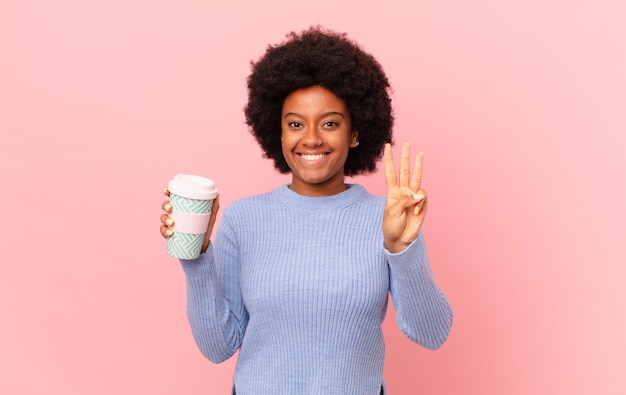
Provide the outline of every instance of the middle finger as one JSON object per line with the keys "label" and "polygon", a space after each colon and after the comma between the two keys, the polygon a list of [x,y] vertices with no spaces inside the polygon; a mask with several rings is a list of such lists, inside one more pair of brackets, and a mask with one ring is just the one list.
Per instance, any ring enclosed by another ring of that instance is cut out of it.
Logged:
{"label": "middle finger", "polygon": [[171,218],[170,218],[168,214],[162,214],[160,217],[160,219],[161,223],[169,227],[170,227],[174,224],[174,220]]}
{"label": "middle finger", "polygon": [[402,148],[400,162],[400,169],[399,173],[400,185],[402,187],[409,187],[410,169],[410,143],[404,143]]}

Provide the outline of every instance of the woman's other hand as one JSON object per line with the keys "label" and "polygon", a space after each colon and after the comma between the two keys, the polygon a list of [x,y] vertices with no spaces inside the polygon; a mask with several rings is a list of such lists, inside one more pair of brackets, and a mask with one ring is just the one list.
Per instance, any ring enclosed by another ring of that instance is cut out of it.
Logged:
{"label": "woman's other hand", "polygon": [[387,199],[383,217],[383,233],[385,246],[390,252],[395,253],[403,251],[417,236],[422,225],[427,211],[427,194],[421,187],[421,183],[423,163],[423,153],[419,152],[416,156],[412,175],[410,171],[410,145],[406,143],[402,146],[399,174],[396,174],[392,152],[391,145],[386,143],[384,154],[384,170],[387,187]]}

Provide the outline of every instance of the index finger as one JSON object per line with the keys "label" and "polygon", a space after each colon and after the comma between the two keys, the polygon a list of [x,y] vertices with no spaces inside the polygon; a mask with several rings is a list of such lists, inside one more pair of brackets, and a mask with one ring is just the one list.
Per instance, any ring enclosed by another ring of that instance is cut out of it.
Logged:
{"label": "index finger", "polygon": [[410,189],[414,191],[418,191],[421,187],[422,174],[423,168],[423,152],[419,151],[415,159],[413,174],[410,183]]}
{"label": "index finger", "polygon": [[384,172],[387,186],[388,190],[397,185],[397,181],[395,169],[391,147],[391,143],[386,143],[384,150]]}

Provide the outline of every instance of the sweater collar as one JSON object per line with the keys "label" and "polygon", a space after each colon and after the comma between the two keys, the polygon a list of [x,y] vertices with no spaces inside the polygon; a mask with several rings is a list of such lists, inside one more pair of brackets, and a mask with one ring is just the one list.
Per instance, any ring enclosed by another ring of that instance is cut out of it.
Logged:
{"label": "sweater collar", "polygon": [[300,195],[289,188],[289,184],[285,184],[275,190],[276,198],[286,205],[293,208],[307,210],[330,210],[350,205],[364,198],[367,193],[364,187],[358,184],[347,184],[348,189],[335,195],[319,197],[312,197]]}

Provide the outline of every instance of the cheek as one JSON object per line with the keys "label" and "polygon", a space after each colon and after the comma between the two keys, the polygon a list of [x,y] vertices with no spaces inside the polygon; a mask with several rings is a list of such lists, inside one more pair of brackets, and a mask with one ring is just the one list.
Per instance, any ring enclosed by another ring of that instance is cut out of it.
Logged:
{"label": "cheek", "polygon": [[283,132],[282,134],[281,132],[281,145],[283,149],[284,150],[288,150],[295,146],[298,142],[298,138],[293,134],[295,133],[287,133]]}
{"label": "cheek", "polygon": [[281,136],[281,149],[284,157],[286,158],[289,156],[290,152],[291,151],[294,144],[293,139],[291,139],[285,136]]}

